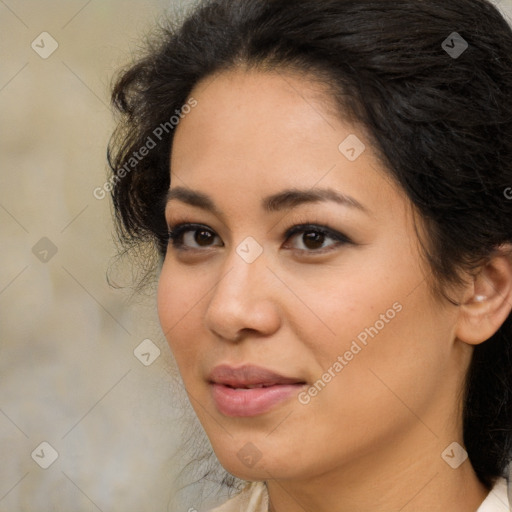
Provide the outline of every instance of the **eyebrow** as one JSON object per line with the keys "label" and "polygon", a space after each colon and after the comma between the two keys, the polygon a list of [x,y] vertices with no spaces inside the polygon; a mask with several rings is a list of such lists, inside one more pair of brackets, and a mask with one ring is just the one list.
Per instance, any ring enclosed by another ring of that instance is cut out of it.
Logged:
{"label": "eyebrow", "polygon": [[[265,212],[270,213],[294,208],[303,204],[330,201],[359,210],[366,213],[370,213],[369,210],[353,197],[338,192],[329,188],[319,188],[304,190],[292,188],[284,190],[278,193],[265,197],[261,203],[261,207]],[[185,187],[176,187],[168,190],[165,200],[166,205],[173,200],[178,200],[190,205],[200,208],[220,216],[223,214],[208,195]]]}

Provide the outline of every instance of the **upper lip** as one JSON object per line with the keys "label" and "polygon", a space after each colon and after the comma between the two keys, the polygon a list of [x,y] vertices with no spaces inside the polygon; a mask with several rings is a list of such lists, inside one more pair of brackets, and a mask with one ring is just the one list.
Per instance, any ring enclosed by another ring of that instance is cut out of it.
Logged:
{"label": "upper lip", "polygon": [[220,384],[236,388],[240,388],[252,386],[264,386],[305,383],[302,379],[287,377],[279,374],[271,370],[258,366],[252,365],[245,365],[238,367],[234,367],[224,364],[214,367],[207,379],[212,383]]}

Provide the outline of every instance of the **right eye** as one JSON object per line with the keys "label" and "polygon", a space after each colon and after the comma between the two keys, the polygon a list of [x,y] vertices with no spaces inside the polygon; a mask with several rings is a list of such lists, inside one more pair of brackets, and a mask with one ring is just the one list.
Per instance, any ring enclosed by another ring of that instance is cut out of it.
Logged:
{"label": "right eye", "polygon": [[[206,248],[214,246],[213,242],[214,242],[216,238],[220,241],[220,237],[212,230],[204,225],[191,223],[181,223],[169,227],[168,235],[169,241],[176,250],[201,250],[201,248]],[[216,246],[223,246],[222,242]]]}

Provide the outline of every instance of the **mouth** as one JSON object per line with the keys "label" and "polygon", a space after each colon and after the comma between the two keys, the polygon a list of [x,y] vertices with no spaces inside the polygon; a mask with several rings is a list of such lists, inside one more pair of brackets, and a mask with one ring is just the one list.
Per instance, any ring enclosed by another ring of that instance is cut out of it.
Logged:
{"label": "mouth", "polygon": [[295,395],[306,383],[303,379],[283,376],[273,371],[258,366],[248,365],[236,368],[225,365],[219,365],[210,373],[208,381],[211,387],[212,398],[219,412],[227,416],[243,417],[260,415],[273,409],[276,405],[285,401]]}
{"label": "mouth", "polygon": [[282,384],[276,383],[266,384],[258,383],[260,384],[240,385],[234,385],[218,383],[224,385],[232,389],[244,390],[245,389],[265,388],[270,387],[277,385],[284,385]]}

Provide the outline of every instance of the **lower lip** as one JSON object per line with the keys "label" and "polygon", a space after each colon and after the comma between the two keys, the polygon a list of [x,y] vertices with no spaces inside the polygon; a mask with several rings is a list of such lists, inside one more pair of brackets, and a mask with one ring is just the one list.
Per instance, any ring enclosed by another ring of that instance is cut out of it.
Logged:
{"label": "lower lip", "polygon": [[227,416],[245,417],[258,415],[267,412],[277,404],[296,394],[305,384],[279,385],[275,385],[263,388],[241,389],[236,389],[220,384],[212,383],[212,396],[219,411],[223,414]]}

